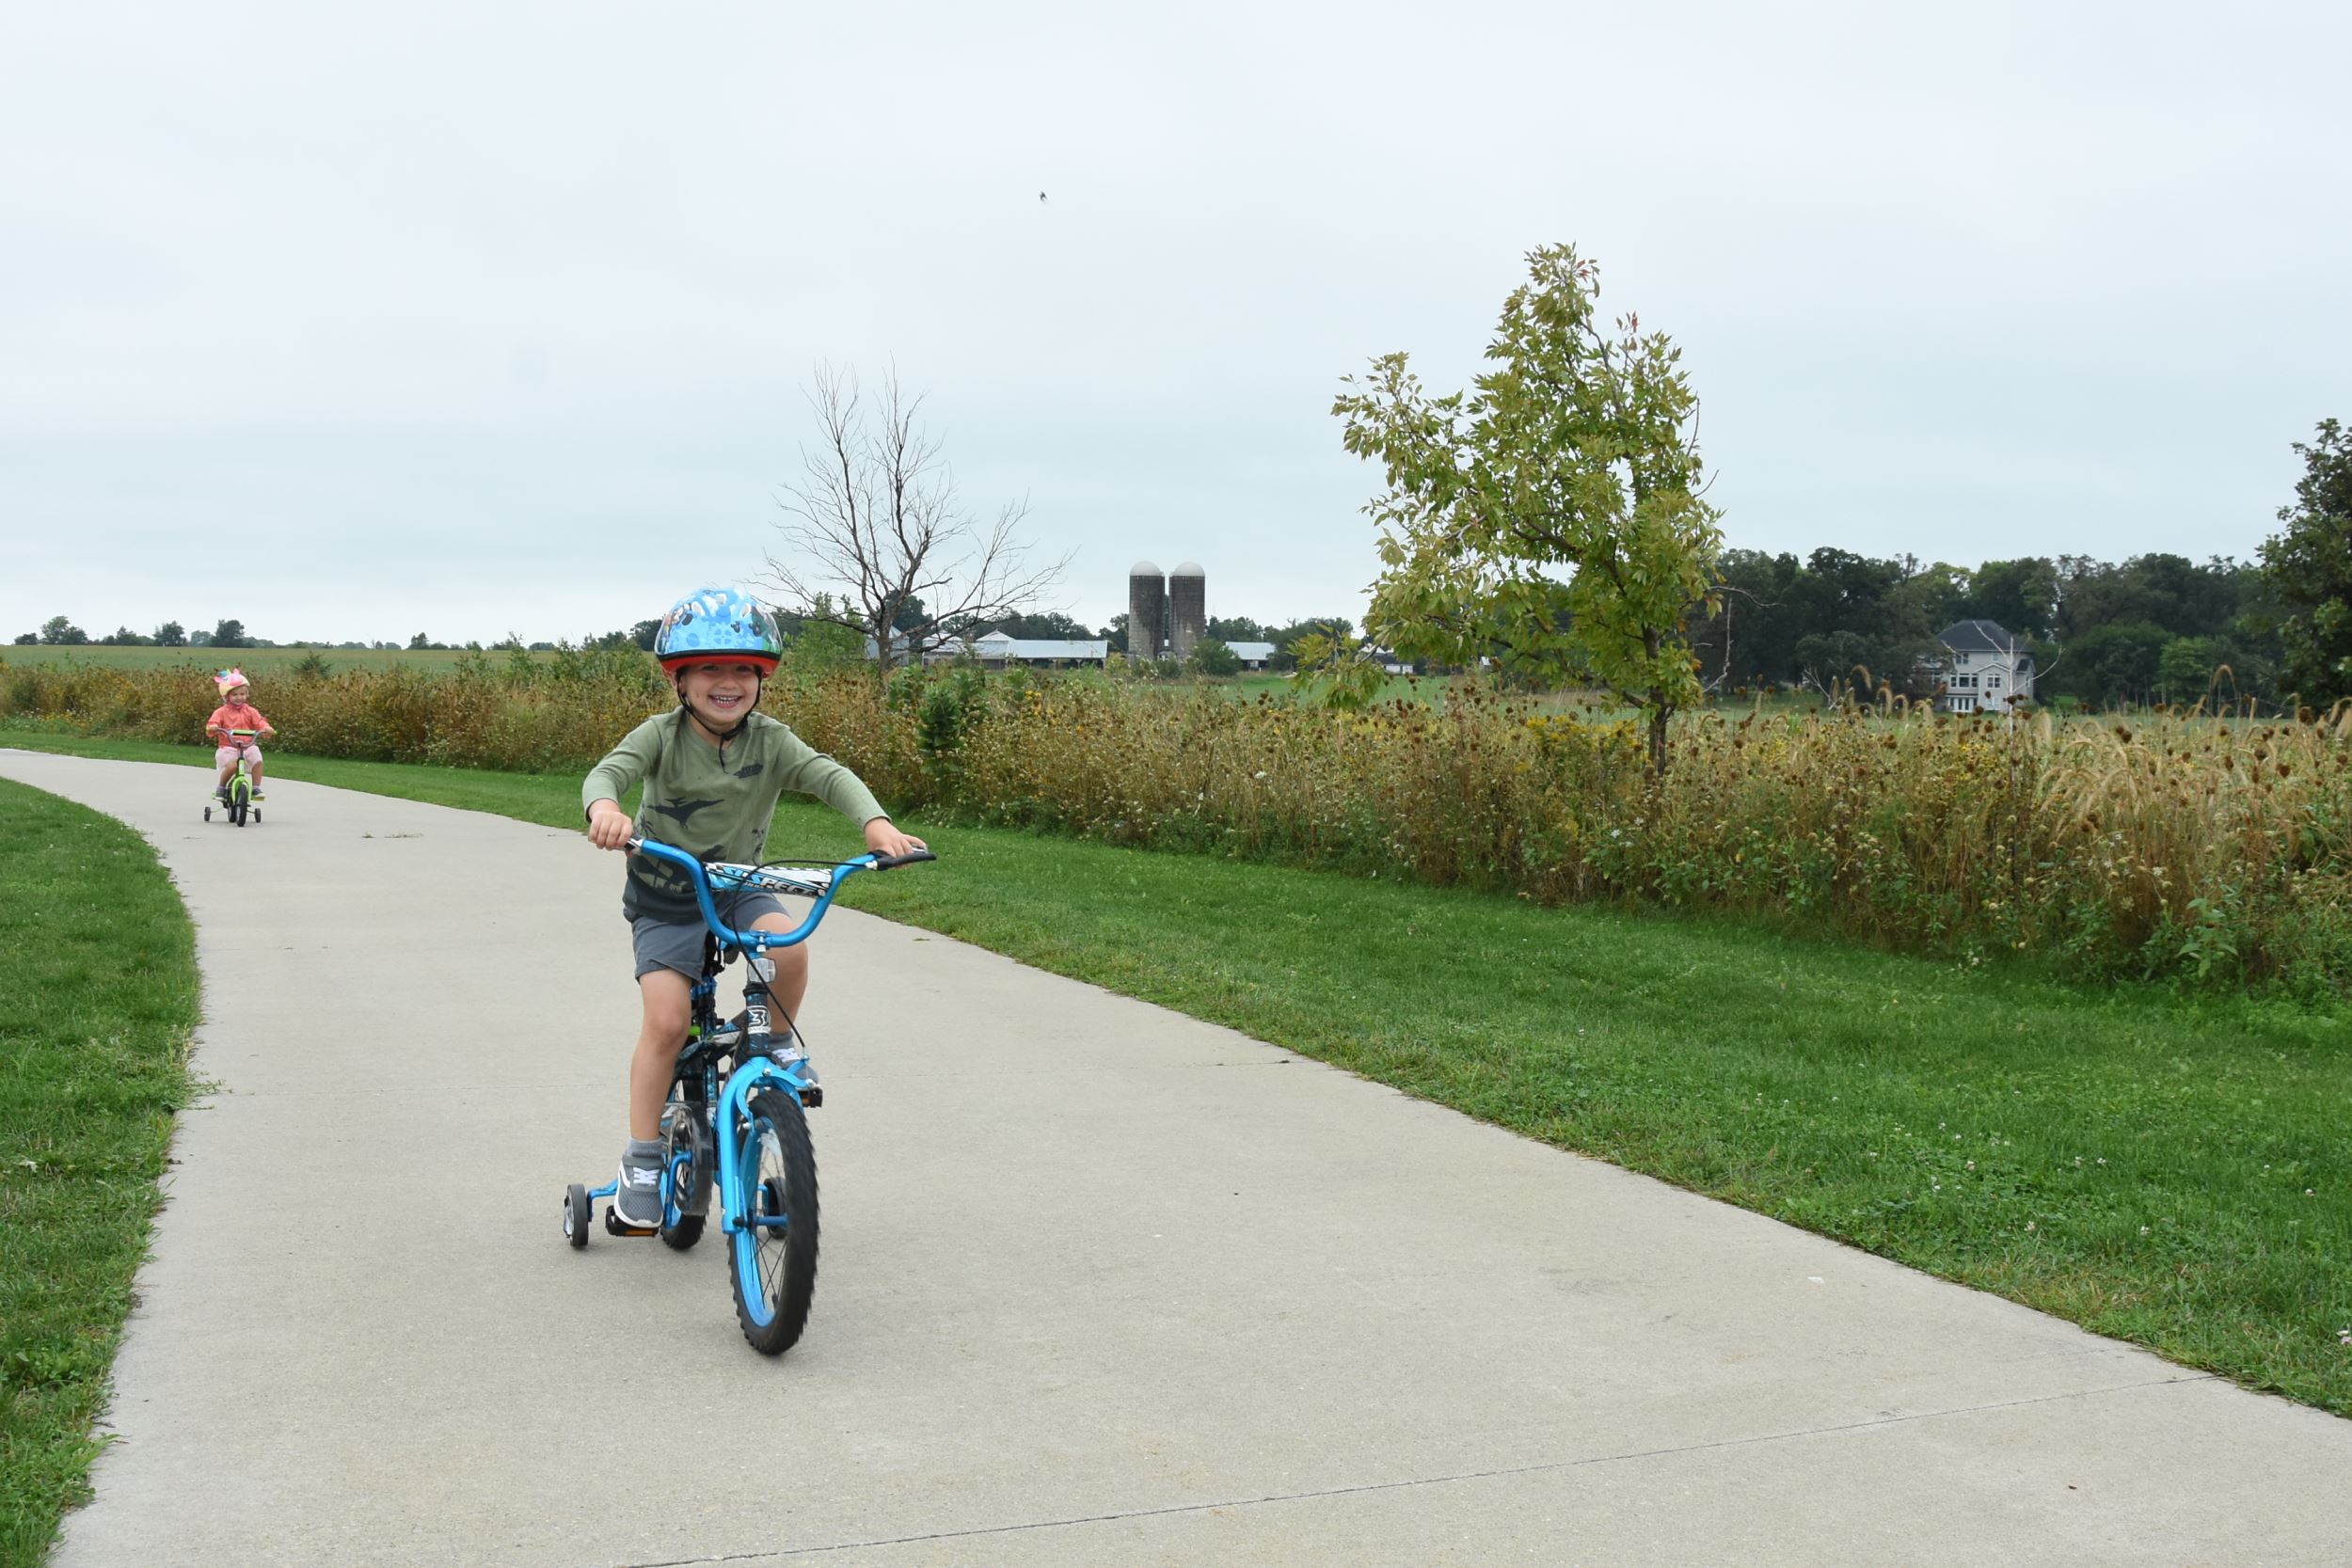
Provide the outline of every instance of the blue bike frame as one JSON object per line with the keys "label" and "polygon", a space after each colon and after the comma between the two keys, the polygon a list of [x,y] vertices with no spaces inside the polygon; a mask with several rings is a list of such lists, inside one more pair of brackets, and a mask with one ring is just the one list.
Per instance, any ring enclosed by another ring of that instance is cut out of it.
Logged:
{"label": "blue bike frame", "polygon": [[[804,1104],[810,1084],[805,1054],[781,1063],[762,1053],[739,1060],[721,1088],[715,1111],[722,1232],[731,1237],[756,1224],[781,1227],[783,1215],[754,1222],[750,1214],[751,1195],[742,1189],[738,1121],[749,1123],[747,1098],[762,1086],[777,1085]],[[740,931],[725,924],[716,909],[708,869],[696,856],[657,841],[632,835],[626,847],[675,864],[689,875],[706,927],[723,943],[755,958],[771,948],[797,945],[816,930],[842,882],[856,872],[883,866],[884,858],[871,852],[835,865],[805,919],[791,932]],[[786,877],[754,877],[736,879],[737,885],[751,891],[806,892],[807,887]],[[716,989],[715,976],[699,980],[692,999],[698,1003]],[[739,1254],[738,1267],[753,1266]]]}

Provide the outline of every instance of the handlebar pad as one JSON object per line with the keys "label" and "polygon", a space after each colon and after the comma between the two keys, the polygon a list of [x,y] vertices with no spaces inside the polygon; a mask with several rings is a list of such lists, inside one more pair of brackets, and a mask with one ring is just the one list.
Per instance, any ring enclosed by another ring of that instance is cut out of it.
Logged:
{"label": "handlebar pad", "polygon": [[917,863],[936,861],[938,855],[928,849],[919,849],[899,856],[890,857],[877,857],[873,863],[876,870],[885,870]]}

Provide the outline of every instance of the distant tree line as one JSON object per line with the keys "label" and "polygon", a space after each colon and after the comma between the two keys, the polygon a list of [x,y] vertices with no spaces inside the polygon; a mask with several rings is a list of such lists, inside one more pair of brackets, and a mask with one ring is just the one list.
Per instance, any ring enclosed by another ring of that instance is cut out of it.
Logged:
{"label": "distant tree line", "polygon": [[1832,683],[1887,687],[1915,697],[1933,693],[1947,666],[1938,634],[1960,620],[1991,620],[2028,644],[2036,657],[2038,700],[2070,699],[2087,705],[2196,701],[2210,690],[2275,700],[2280,694],[2281,607],[2262,567],[2217,556],[2201,562],[2156,552],[2109,563],[2081,555],[1990,561],[1971,569],[1908,557],[1874,558],[1825,546],[1805,557],[1733,548],[1721,557],[1721,607],[1692,621],[1692,641],[1703,682],[1719,695],[1764,687],[1824,689]]}
{"label": "distant tree line", "polygon": [[51,617],[38,631],[22,633],[12,638],[15,645],[85,646],[214,646],[231,648],[279,645],[249,637],[240,620],[221,619],[210,633],[200,629],[191,632],[175,621],[165,621],[150,633],[142,634],[121,626],[115,632],[94,639],[64,614]]}

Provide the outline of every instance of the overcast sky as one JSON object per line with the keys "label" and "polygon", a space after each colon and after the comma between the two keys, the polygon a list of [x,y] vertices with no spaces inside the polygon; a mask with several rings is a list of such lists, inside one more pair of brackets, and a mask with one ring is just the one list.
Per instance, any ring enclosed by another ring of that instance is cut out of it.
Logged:
{"label": "overcast sky", "polygon": [[0,33],[0,639],[63,611],[92,633],[234,616],[268,639],[576,637],[656,615],[690,587],[758,572],[811,422],[803,392],[822,360],[918,388],[975,512],[1025,497],[1041,547],[1077,554],[1057,605],[1097,626],[1120,609],[1134,561],[1204,565],[1212,614],[1358,613],[1375,562],[1363,505],[1378,475],[1343,452],[1328,407],[1340,377],[1398,348],[1438,388],[1466,382],[1533,245],[1568,240],[1601,261],[1605,306],[1675,336],[1703,401],[1702,442],[1734,545],[1979,561],[2029,553],[2252,555],[2299,471],[2289,447],[2325,415],[2352,419],[2352,9],[2341,4],[1375,6],[459,5],[272,4],[13,6]]}

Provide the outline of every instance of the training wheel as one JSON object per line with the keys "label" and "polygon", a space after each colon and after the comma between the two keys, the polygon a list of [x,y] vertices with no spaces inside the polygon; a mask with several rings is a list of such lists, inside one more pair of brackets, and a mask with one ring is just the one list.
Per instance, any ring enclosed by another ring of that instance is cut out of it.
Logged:
{"label": "training wheel", "polygon": [[583,1249],[588,1243],[592,1206],[586,1188],[576,1182],[567,1188],[563,1225],[564,1233],[574,1249]]}
{"label": "training wheel", "polygon": [[203,809],[203,818],[205,822],[209,823],[212,818],[213,808],[209,805]]}

